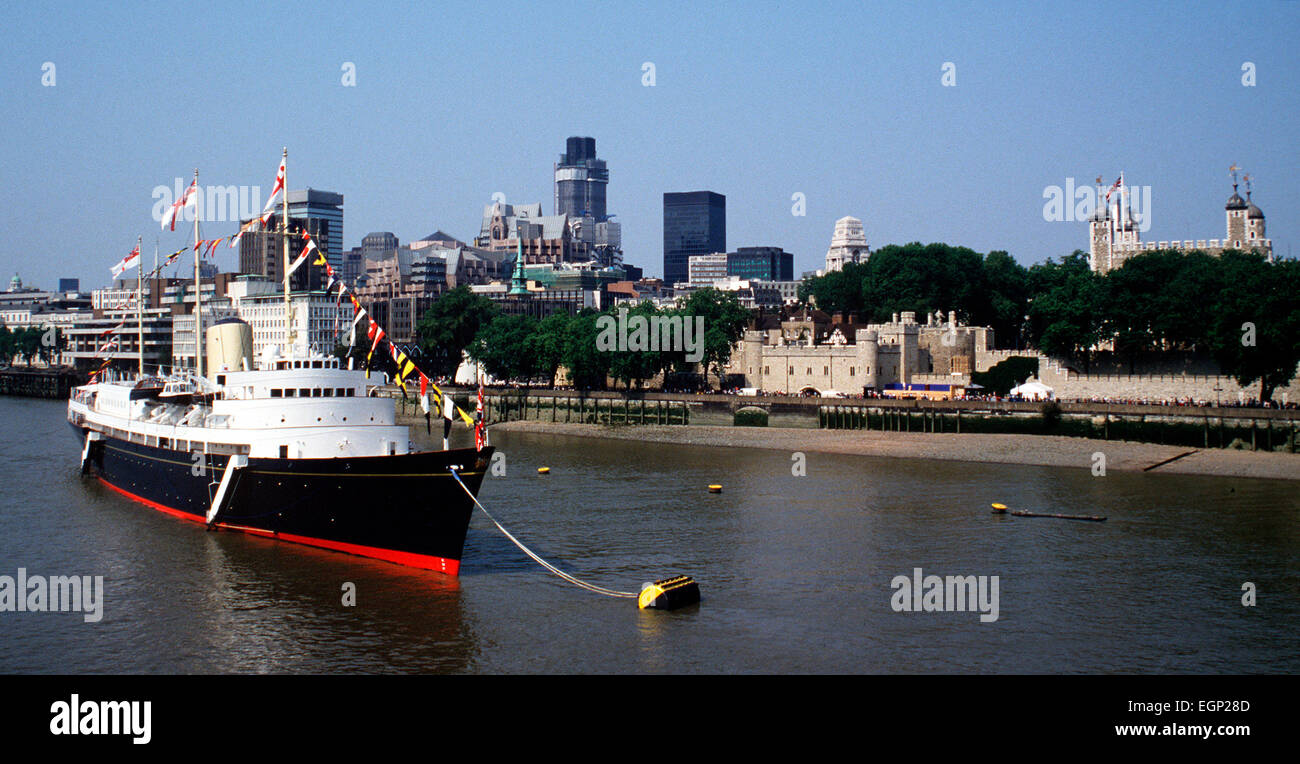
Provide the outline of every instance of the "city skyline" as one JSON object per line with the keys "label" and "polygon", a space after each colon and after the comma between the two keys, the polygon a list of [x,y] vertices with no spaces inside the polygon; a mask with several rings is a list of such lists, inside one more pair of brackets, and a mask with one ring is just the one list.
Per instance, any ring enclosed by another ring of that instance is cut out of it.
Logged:
{"label": "city skyline", "polygon": [[[133,19],[97,7],[64,13],[21,7],[7,31],[1,112],[7,125],[0,273],[48,289],[61,277],[80,278],[85,289],[109,282],[108,267],[143,234],[147,256],[154,233],[152,190],[200,169],[200,184],[260,186],[267,195],[281,146],[289,146],[288,186],[333,189],[347,198],[345,251],[371,231],[393,231],[405,243],[439,228],[467,241],[494,193],[513,204],[550,203],[556,150],[568,136],[593,136],[611,170],[607,204],[622,223],[625,261],[662,275],[662,193],[708,188],[728,197],[729,246],[779,246],[795,254],[795,273],[821,268],[836,219],[859,217],[872,250],[891,243],[942,241],[983,251],[1004,249],[1026,264],[1088,248],[1086,220],[1044,220],[1045,190],[1125,173],[1150,187],[1151,240],[1203,239],[1217,234],[1234,164],[1251,173],[1277,257],[1294,257],[1300,202],[1292,129],[1300,104],[1292,86],[1300,69],[1286,45],[1300,23],[1296,4],[1264,3],[1254,10],[1188,3],[1176,15],[1100,2],[1090,9],[1091,24],[1075,24],[1067,5],[1009,16],[1005,3],[976,8],[923,5],[892,13],[882,28],[883,5],[705,10],[700,24],[678,16],[676,6],[638,11],[585,5],[581,17],[610,33],[590,50],[555,54],[548,42],[567,28],[556,18],[526,32],[495,28],[466,4],[438,11],[437,23],[464,33],[440,55],[421,58],[406,50],[430,12],[414,7],[366,20],[330,4],[300,20],[250,4]],[[532,75],[503,108],[483,97],[503,63]],[[169,253],[191,234],[162,232],[160,249]],[[205,225],[204,237],[234,234],[237,223]],[[275,61],[266,52],[297,45],[303,53]],[[76,210],[75,225],[50,225],[61,210]],[[224,248],[217,263],[233,271],[237,256]],[[275,115],[254,122],[231,117],[253,112]],[[1266,11],[1274,20],[1261,26],[1251,18]]]}

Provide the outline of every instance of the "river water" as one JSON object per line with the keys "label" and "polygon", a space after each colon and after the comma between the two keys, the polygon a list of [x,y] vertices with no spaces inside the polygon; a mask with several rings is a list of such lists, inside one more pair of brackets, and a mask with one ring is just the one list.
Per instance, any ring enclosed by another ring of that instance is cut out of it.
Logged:
{"label": "river water", "polygon": [[[807,454],[806,476],[794,476],[790,453],[756,449],[722,449],[500,432],[493,439],[506,455],[505,474],[486,481],[480,498],[497,519],[544,558],[577,576],[614,589],[637,590],[641,582],[685,572],[700,581],[703,603],[673,612],[638,611],[633,600],[597,596],[554,578],[517,550],[479,513],[471,525],[460,579],[233,533],[212,533],[136,504],[78,476],[79,446],[65,423],[61,402],[0,397],[0,574],[104,576],[103,620],[87,624],[80,613],[0,612],[0,673],[340,673],[848,673],[1112,673],[1292,673],[1300,670],[1300,483],[1113,472],[1096,478],[1087,470]],[[998,577],[998,619],[982,623],[979,612],[905,612],[891,606],[896,575],[911,578],[916,567],[926,575]],[[1109,515],[1105,524],[992,516],[990,501],[1038,511]],[[1254,584],[1256,605],[1242,605],[1244,582]],[[355,584],[356,606],[343,606],[343,586]]]}

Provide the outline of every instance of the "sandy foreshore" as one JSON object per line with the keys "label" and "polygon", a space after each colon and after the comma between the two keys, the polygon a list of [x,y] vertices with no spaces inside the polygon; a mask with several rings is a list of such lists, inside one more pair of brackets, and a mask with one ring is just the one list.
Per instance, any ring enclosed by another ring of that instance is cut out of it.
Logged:
{"label": "sandy foreshore", "polygon": [[[1192,450],[1187,447],[1051,436],[1027,436],[1011,434],[947,434],[712,426],[624,426],[526,421],[512,421],[493,425],[493,431],[515,431],[613,439],[710,446],[743,447],[874,456],[1067,467],[1091,469],[1095,452],[1105,453],[1106,470],[1137,471]],[[1154,475],[1166,473],[1295,480],[1300,480],[1300,454],[1210,449],[1197,451],[1151,471]]]}

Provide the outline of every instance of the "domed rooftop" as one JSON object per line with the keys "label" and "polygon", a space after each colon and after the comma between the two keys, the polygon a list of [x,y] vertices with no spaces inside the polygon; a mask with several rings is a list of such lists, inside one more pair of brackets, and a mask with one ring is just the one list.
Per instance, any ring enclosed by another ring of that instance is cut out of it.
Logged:
{"label": "domed rooftop", "polygon": [[1089,220],[1093,222],[1103,222],[1109,220],[1109,210],[1108,206],[1104,204],[1100,204],[1089,217]]}
{"label": "domed rooftop", "polygon": [[22,283],[21,279],[17,273],[11,279],[9,291],[14,292],[22,290]]}
{"label": "domed rooftop", "polygon": [[1237,210],[1246,209],[1247,205],[1244,199],[1241,198],[1235,190],[1233,194],[1227,201],[1225,208],[1227,210]]}
{"label": "domed rooftop", "polygon": [[1264,219],[1264,215],[1258,206],[1256,206],[1253,202],[1248,205],[1247,212],[1247,217],[1251,219]]}

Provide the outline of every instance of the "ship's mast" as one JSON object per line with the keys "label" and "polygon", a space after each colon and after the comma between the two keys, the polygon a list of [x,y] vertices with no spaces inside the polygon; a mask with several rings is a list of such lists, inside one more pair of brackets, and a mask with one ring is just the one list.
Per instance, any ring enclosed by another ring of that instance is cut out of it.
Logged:
{"label": "ship's mast", "polygon": [[294,338],[290,292],[289,218],[287,172],[287,146],[282,152],[282,162],[286,168],[282,196],[283,265],[284,281],[283,285],[285,316],[285,358],[291,358],[293,354]]}
{"label": "ship's mast", "polygon": [[138,236],[136,252],[137,261],[137,291],[136,295],[137,309],[139,368],[139,375],[142,379],[145,373],[144,360],[144,346],[143,313],[142,303],[143,299],[143,279],[142,236]]}
{"label": "ship's mast", "polygon": [[[203,359],[202,344],[203,333],[201,312],[202,296],[199,242],[199,200],[196,198],[194,209],[194,239],[195,261],[195,286],[196,290],[195,313],[196,373],[200,380],[203,376]],[[197,184],[198,176],[198,168],[194,172],[194,187],[196,196],[200,193]]]}

